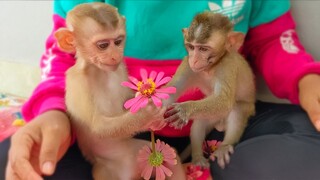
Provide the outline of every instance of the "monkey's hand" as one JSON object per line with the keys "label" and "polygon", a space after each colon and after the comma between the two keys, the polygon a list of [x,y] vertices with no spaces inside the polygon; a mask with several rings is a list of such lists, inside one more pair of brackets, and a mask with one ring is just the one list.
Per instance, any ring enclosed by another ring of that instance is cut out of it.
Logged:
{"label": "monkey's hand", "polygon": [[213,162],[217,157],[217,162],[219,166],[223,169],[224,169],[226,165],[230,162],[230,155],[234,153],[234,150],[232,145],[226,144],[222,144],[213,152],[215,153],[211,154],[210,158]]}
{"label": "monkey's hand", "polygon": [[143,121],[145,121],[145,124],[143,128],[144,129],[159,130],[163,128],[167,124],[165,120],[164,122],[164,114],[166,110],[164,107],[158,108],[160,107],[156,107],[153,103],[149,103],[145,108],[141,109],[139,113],[141,114]]}
{"label": "monkey's hand", "polygon": [[181,103],[175,103],[169,106],[168,106],[167,110],[164,115],[165,119],[166,122],[171,123],[168,125],[177,129],[180,129],[188,123],[190,115],[188,110],[190,105],[190,102],[185,102]]}

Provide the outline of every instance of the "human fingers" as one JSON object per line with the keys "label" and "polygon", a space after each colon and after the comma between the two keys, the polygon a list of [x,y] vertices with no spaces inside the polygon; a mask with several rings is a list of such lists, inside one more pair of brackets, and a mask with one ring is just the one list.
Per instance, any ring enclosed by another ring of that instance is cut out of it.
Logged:
{"label": "human fingers", "polygon": [[320,76],[316,74],[308,74],[303,77],[299,82],[299,97],[300,103],[302,107],[307,113],[309,117],[315,128],[319,131],[320,131]]}
{"label": "human fingers", "polygon": [[11,164],[9,160],[6,167],[5,179],[8,180],[20,180],[20,179],[13,171],[11,167]]}
{"label": "human fingers", "polygon": [[317,130],[320,131],[320,107],[319,100],[311,100],[306,103],[302,104],[303,107],[307,113],[312,123]]}
{"label": "human fingers", "polygon": [[[303,90],[301,87],[299,96],[300,100],[300,103],[302,107],[307,113],[312,123],[317,130],[320,131],[320,93],[317,92],[319,91],[315,91],[312,89],[308,89],[304,88]],[[320,88],[319,89],[320,91]]]}
{"label": "human fingers", "polygon": [[59,160],[66,152],[70,144],[71,139],[70,124],[69,120],[65,113],[57,111],[52,111],[47,118],[49,119],[54,117],[49,124],[48,121],[42,121],[41,131],[42,137],[42,141],[40,149],[39,158],[39,166],[43,174],[48,175],[52,175],[55,170],[56,164]]}
{"label": "human fingers", "polygon": [[29,159],[30,159],[31,150],[33,146],[35,143],[34,137],[33,137],[27,133],[27,131],[20,129],[21,131],[12,136],[8,162],[7,169],[6,179],[13,179],[34,180],[41,180],[42,178],[35,170]]}
{"label": "human fingers", "polygon": [[46,175],[52,175],[55,169],[57,161],[58,161],[58,153],[59,149],[61,146],[61,135],[57,134],[55,130],[53,129],[44,129],[42,133],[42,143],[40,151],[39,160],[39,165],[41,169],[41,172]]}

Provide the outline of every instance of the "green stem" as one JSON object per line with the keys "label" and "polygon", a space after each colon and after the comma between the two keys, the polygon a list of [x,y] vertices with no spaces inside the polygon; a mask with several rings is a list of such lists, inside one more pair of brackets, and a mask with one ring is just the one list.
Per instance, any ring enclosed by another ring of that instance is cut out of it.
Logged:
{"label": "green stem", "polygon": [[155,148],[155,138],[154,131],[151,130],[151,136],[152,150],[153,155],[156,151]]}

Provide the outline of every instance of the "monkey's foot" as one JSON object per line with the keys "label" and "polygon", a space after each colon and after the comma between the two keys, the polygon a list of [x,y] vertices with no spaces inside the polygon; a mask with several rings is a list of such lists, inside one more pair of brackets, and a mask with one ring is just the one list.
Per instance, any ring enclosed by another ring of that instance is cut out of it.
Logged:
{"label": "monkey's foot", "polygon": [[208,159],[207,160],[204,156],[200,155],[196,155],[198,156],[192,156],[192,164],[196,166],[200,166],[202,168],[209,168],[209,164]]}
{"label": "monkey's foot", "polygon": [[221,144],[214,152],[211,156],[215,156],[211,159],[215,159],[214,157],[216,157],[218,165],[223,169],[224,169],[226,165],[230,162],[230,155],[233,154],[234,150],[232,145],[228,145],[228,144],[225,145]]}

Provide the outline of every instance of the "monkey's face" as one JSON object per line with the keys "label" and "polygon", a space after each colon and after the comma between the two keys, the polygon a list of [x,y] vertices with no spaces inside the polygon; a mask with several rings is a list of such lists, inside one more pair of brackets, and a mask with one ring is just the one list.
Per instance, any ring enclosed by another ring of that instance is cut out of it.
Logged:
{"label": "monkey's face", "polygon": [[190,43],[186,43],[186,48],[188,52],[188,59],[190,68],[195,72],[198,72],[206,70],[209,64],[211,63],[212,59],[210,55],[211,49],[211,47],[200,44]]}
{"label": "monkey's face", "polygon": [[87,56],[88,61],[93,64],[99,68],[106,71],[113,71],[117,69],[119,64],[123,61],[125,41],[126,34],[125,31],[124,26],[120,26],[114,29],[112,28],[95,28],[93,27],[87,36],[86,41],[81,41],[81,45],[78,50],[82,50],[82,55]]}
{"label": "monkey's face", "polygon": [[189,65],[191,69],[195,72],[199,72],[203,71],[210,70],[212,66],[218,62],[225,52],[226,51],[225,44],[225,38],[217,33],[215,33],[203,43],[198,43],[197,39],[191,42],[185,41],[185,44],[188,54]]}

